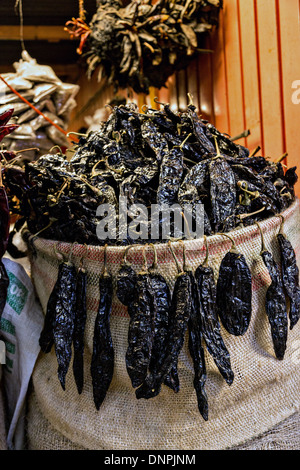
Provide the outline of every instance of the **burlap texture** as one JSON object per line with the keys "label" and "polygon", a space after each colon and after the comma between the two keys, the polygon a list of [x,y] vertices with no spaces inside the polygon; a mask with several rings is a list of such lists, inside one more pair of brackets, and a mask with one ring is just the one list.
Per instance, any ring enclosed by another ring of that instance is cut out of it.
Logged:
{"label": "burlap texture", "polygon": [[[73,260],[77,266],[83,256],[88,275],[88,314],[85,335],[85,382],[82,394],[78,395],[70,366],[66,382],[66,391],[62,390],[57,377],[57,363],[54,351],[47,355],[40,354],[33,375],[33,392],[29,399],[28,426],[28,449],[127,449],[144,450],[179,449],[187,450],[224,449],[239,445],[268,431],[299,410],[299,325],[289,332],[287,349],[284,361],[278,361],[274,355],[269,325],[264,308],[265,295],[270,278],[260,256],[261,238],[257,226],[250,226],[232,233],[237,247],[245,256],[252,273],[253,285],[253,309],[250,327],[243,337],[230,336],[222,327],[223,338],[230,353],[232,366],[235,376],[233,384],[229,387],[220,374],[210,356],[206,353],[206,359],[208,376],[206,386],[209,405],[209,421],[205,422],[199,413],[193,383],[193,366],[187,347],[187,340],[180,355],[178,367],[181,389],[177,395],[165,386],[156,398],[149,400],[137,400],[126,371],[125,357],[129,319],[127,312],[114,293],[111,325],[115,356],[114,376],[106,398],[98,412],[93,403],[90,369],[94,323],[99,302],[98,277],[103,268],[103,248],[77,245],[73,246]],[[44,311],[57,276],[58,260],[54,250],[67,255],[71,249],[70,244],[39,239],[34,242],[37,256],[32,258],[32,278]],[[295,250],[298,258],[300,247],[299,227],[300,223],[299,200],[285,212],[285,231]],[[231,241],[220,235],[209,237],[209,263],[214,269],[216,278],[222,258],[231,246]],[[177,266],[167,245],[157,245],[159,270],[173,288]],[[281,220],[275,216],[261,223],[267,248],[271,251],[278,262],[280,258],[276,238]],[[185,242],[187,259],[194,269],[205,259],[204,241],[200,239]],[[107,257],[108,267],[115,278],[121,263],[125,248],[109,247]],[[136,246],[129,251],[128,258],[137,269],[143,265],[142,247]],[[182,243],[173,243],[174,251],[182,263]],[[152,249],[148,246],[147,255],[150,264],[153,259]]]}

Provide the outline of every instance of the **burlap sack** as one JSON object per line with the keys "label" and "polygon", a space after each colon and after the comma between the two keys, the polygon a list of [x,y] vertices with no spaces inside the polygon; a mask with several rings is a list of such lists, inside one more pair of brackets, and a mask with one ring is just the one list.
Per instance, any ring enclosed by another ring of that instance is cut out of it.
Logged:
{"label": "burlap sack", "polygon": [[[260,256],[261,238],[257,226],[250,226],[232,233],[237,247],[245,256],[252,273],[253,283],[253,309],[250,327],[243,337],[230,336],[222,327],[223,338],[230,353],[232,366],[235,376],[233,384],[229,387],[220,374],[211,358],[206,351],[207,377],[206,389],[209,405],[209,419],[206,423],[199,413],[193,383],[193,366],[187,347],[187,340],[180,356],[178,366],[181,389],[177,395],[165,386],[158,396],[150,400],[137,400],[126,371],[125,360],[129,319],[126,309],[114,295],[111,325],[115,356],[115,367],[113,379],[106,398],[98,412],[93,403],[90,369],[94,323],[99,302],[98,277],[103,268],[103,248],[77,245],[73,247],[73,259],[77,266],[83,255],[88,273],[88,314],[85,335],[85,382],[82,394],[78,395],[70,366],[66,382],[66,391],[62,390],[57,377],[57,363],[54,351],[49,354],[40,354],[33,375],[33,391],[29,398],[28,424],[27,435],[29,449],[72,449],[185,450],[228,449],[242,444],[265,433],[296,413],[300,406],[299,391],[300,380],[299,361],[299,325],[289,332],[286,355],[283,361],[278,361],[274,355],[269,325],[264,308],[265,295],[270,278]],[[58,261],[54,251],[69,254],[70,244],[38,239],[34,244],[37,256],[31,258],[33,280],[44,311],[57,276]],[[300,224],[299,200],[284,213],[285,219],[284,229],[298,256],[300,248],[299,228]],[[217,278],[220,262],[231,246],[231,242],[223,236],[211,236],[209,240],[209,264],[213,267]],[[177,270],[171,252],[165,244],[157,245],[159,270],[168,280],[172,289]],[[275,216],[261,223],[267,248],[271,251],[278,263],[280,258],[276,238],[281,220]],[[195,269],[205,258],[204,241],[200,239],[185,242],[188,263]],[[109,271],[116,277],[125,248],[109,247],[107,257]],[[128,258],[137,269],[143,265],[142,246],[129,250]],[[174,251],[182,263],[182,243],[174,243]],[[154,258],[150,246],[146,253],[150,264]]]}

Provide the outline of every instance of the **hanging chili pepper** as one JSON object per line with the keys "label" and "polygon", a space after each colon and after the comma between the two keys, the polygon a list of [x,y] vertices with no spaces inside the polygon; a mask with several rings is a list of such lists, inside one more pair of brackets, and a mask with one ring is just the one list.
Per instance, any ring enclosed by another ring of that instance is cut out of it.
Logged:
{"label": "hanging chili pepper", "polygon": [[146,378],[148,370],[151,354],[153,338],[152,329],[152,313],[155,309],[154,303],[154,297],[147,267],[147,261],[145,255],[145,246],[143,251],[144,261],[144,265],[141,271],[137,274],[136,289],[134,299],[128,306],[128,311],[130,316],[130,320],[128,332],[128,345],[126,353],[126,368],[134,388],[140,386]]}
{"label": "hanging chili pepper", "polygon": [[76,294],[77,278],[76,269],[69,257],[69,261],[61,263],[57,283],[55,310],[55,316],[53,328],[54,346],[58,364],[58,377],[62,387],[65,391],[65,378],[68,370],[72,355],[72,346],[76,307]]}
{"label": "hanging chili pepper", "polygon": [[73,373],[78,392],[80,395],[83,389],[84,369],[83,359],[84,351],[84,336],[86,320],[87,316],[86,303],[87,275],[85,268],[81,265],[78,269],[77,273],[76,296],[76,307],[74,324],[73,341],[74,356],[73,359]]}
{"label": "hanging chili pepper", "polygon": [[286,302],[283,283],[281,278],[280,271],[271,253],[266,248],[262,231],[259,223],[256,222],[260,232],[262,241],[261,256],[268,271],[271,279],[271,283],[268,288],[266,293],[265,308],[269,320],[275,355],[281,361],[284,357],[286,347],[288,328],[288,322]]}
{"label": "hanging chili pepper", "polygon": [[104,249],[104,269],[99,280],[100,298],[99,307],[95,321],[93,343],[93,350],[91,366],[91,373],[92,379],[94,403],[98,411],[105,398],[113,377],[114,365],[114,351],[111,334],[110,325],[110,319],[112,307],[113,288],[112,277],[107,268],[107,244]]}
{"label": "hanging chili pepper", "polygon": [[14,108],[9,108],[11,109],[7,109],[7,110],[0,114],[0,126],[5,126],[11,118],[13,114],[14,110]]}
{"label": "hanging chili pepper", "polygon": [[249,326],[252,312],[252,290],[251,273],[243,254],[239,253],[236,248],[235,243],[231,236],[223,234],[231,240],[232,244],[231,250],[226,254],[221,263],[217,283],[217,305],[218,313],[223,325],[228,332],[236,336],[245,334]]}
{"label": "hanging chili pepper", "polygon": [[[151,283],[154,300],[153,305],[156,311],[152,312],[153,324],[153,332],[154,338],[151,353],[151,358],[149,366],[149,371],[155,374],[163,360],[165,355],[168,336],[169,315],[171,302],[171,295],[169,287],[164,277],[157,272],[157,253],[155,245],[152,244],[154,252],[154,261],[152,266],[149,270],[149,275]],[[177,368],[174,366],[164,380],[164,384],[176,392],[179,392],[179,382]]]}
{"label": "hanging chili pepper", "polygon": [[205,363],[204,350],[202,346],[202,327],[200,313],[200,301],[198,287],[194,274],[190,266],[187,266],[186,261],[185,246],[183,243],[183,258],[184,262],[183,266],[183,270],[189,274],[191,286],[191,311],[188,323],[189,340],[188,344],[190,353],[194,364],[194,386],[197,396],[198,408],[204,420],[208,421],[208,406],[207,395],[205,389],[205,384],[207,376]]}
{"label": "hanging chili pepper", "polygon": [[8,135],[18,128],[19,126],[15,124],[9,124],[11,125],[0,126],[0,143],[4,138],[4,137]]}
{"label": "hanging chili pepper", "polygon": [[216,295],[216,287],[213,269],[207,265],[208,259],[208,252],[207,237],[205,237],[206,249],[206,257],[202,265],[197,268],[195,272],[195,276],[198,288],[199,298],[199,320],[201,324],[201,330],[208,352],[212,357],[221,374],[229,385],[231,385],[234,378],[234,374],[231,367],[230,359],[230,355],[224,343],[222,336],[217,314]]}
{"label": "hanging chili pepper", "polygon": [[[160,364],[162,364],[165,356],[168,337],[171,300],[171,295],[169,287],[164,277],[156,272],[157,266],[155,261],[153,265],[149,270],[149,274],[151,282],[153,293],[155,300],[154,304],[156,308],[152,315],[154,319],[154,340],[151,353],[151,358],[149,366],[150,372],[156,373],[159,369]],[[173,365],[170,371],[166,376],[163,383],[170,388],[176,393],[178,392],[180,387],[177,368],[177,365]]]}
{"label": "hanging chili pepper", "polygon": [[[131,264],[127,260],[127,254],[131,246],[128,246],[125,250],[123,260],[117,276],[117,296],[123,305],[127,306],[133,301],[136,290],[137,276],[136,271],[132,268]],[[130,313],[130,310],[127,312]]]}
{"label": "hanging chili pepper", "polygon": [[[169,287],[165,279],[161,274],[157,272],[157,254],[155,246],[152,244],[154,252],[154,261],[152,266],[149,270],[149,274],[153,295],[155,299],[152,306],[155,306],[155,310],[152,314],[153,326],[153,343],[151,353],[151,357],[149,365],[149,371],[150,375],[156,376],[165,358],[167,351],[167,346],[169,331],[169,316],[171,300],[171,295]],[[163,382],[177,393],[179,390],[179,383],[177,370],[174,366]],[[149,379],[147,377],[143,384],[136,390],[136,394],[137,398],[151,398],[153,393],[149,387]]]}
{"label": "hanging chili pepper", "polygon": [[56,315],[57,292],[59,288],[60,279],[62,275],[63,263],[61,263],[58,268],[58,277],[53,289],[50,294],[47,304],[46,313],[44,321],[44,325],[42,331],[40,335],[39,342],[41,349],[44,353],[49,353],[51,350],[54,343],[54,323]]}
{"label": "hanging chili pepper", "polygon": [[166,348],[166,353],[163,361],[159,369],[156,374],[150,373],[147,378],[146,383],[143,387],[147,388],[147,399],[158,395],[161,389],[161,386],[167,376],[173,368],[177,368],[178,357],[183,347],[184,339],[191,313],[192,305],[192,301],[191,282],[189,273],[183,271],[180,267],[170,242],[169,241],[169,246],[176,263],[178,271],[173,291],[170,312],[170,318],[168,330],[168,340]]}
{"label": "hanging chili pepper", "polygon": [[280,250],[281,258],[281,269],[283,285],[286,293],[290,301],[289,317],[290,319],[290,329],[292,329],[298,322],[300,314],[300,298],[299,275],[299,270],[297,263],[296,255],[291,243],[287,238],[283,231],[284,218],[281,214],[280,216],[282,220],[279,233],[277,234],[277,238]]}

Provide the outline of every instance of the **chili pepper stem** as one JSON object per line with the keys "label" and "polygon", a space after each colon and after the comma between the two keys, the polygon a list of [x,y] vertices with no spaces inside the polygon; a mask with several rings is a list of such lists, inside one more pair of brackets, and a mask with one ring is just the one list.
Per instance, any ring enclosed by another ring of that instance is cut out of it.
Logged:
{"label": "chili pepper stem", "polygon": [[254,212],[250,213],[240,214],[236,216],[241,220],[242,220],[251,216],[255,215],[264,211],[265,209],[265,207],[262,207],[262,208]]}
{"label": "chili pepper stem", "polygon": [[202,264],[202,266],[207,266],[208,264],[208,253],[209,255],[208,246],[208,242],[207,237],[208,236],[204,235],[204,241],[206,249],[206,255],[204,260]]}
{"label": "chili pepper stem", "polygon": [[52,226],[53,223],[57,221],[57,219],[53,218],[48,225],[36,233],[35,232],[34,237],[37,237],[41,233]]}
{"label": "chili pepper stem", "polygon": [[178,272],[178,276],[184,273],[184,272],[181,268],[179,264],[178,260],[175,254],[172,246],[172,242],[170,241],[169,240],[168,244],[171,252],[175,261]]}
{"label": "chili pepper stem", "polygon": [[247,189],[243,187],[243,183],[245,183],[247,187],[247,183],[243,181],[238,181],[237,186],[243,191],[251,196],[255,197],[253,198],[255,199],[259,197],[260,195],[259,191],[255,191],[255,192],[250,191]]}
{"label": "chili pepper stem", "polygon": [[283,155],[276,160],[275,159],[275,163],[281,163],[281,161],[285,159],[288,155],[288,154],[286,151]]}
{"label": "chili pepper stem", "polygon": [[242,138],[245,138],[249,136],[250,134],[250,130],[244,130],[243,132],[234,137],[230,138],[231,141],[234,142]]}
{"label": "chili pepper stem", "polygon": [[154,254],[154,258],[153,262],[152,267],[153,270],[157,269],[158,264],[157,255],[157,251],[155,246],[152,242],[150,245],[152,247]]}
{"label": "chili pepper stem", "polygon": [[185,215],[184,212],[181,212],[181,215],[183,219],[185,225],[188,233],[188,239],[192,239],[192,237],[189,229],[189,225]]}
{"label": "chili pepper stem", "polygon": [[261,148],[262,147],[258,146],[250,153],[249,158],[250,158],[254,157]]}
{"label": "chili pepper stem", "polygon": [[229,251],[234,251],[236,252],[237,250],[234,239],[229,235],[225,233],[221,233],[217,232],[216,235],[219,235],[224,236],[231,240],[232,244],[231,250]]}
{"label": "chili pepper stem", "polygon": [[261,249],[260,255],[261,254],[267,251],[265,243],[263,234],[260,224],[256,221],[255,223],[258,227],[260,232],[262,244]]}
{"label": "chili pepper stem", "polygon": [[106,244],[105,243],[104,250],[104,267],[102,275],[103,277],[108,276],[109,276],[109,274],[107,268],[107,249],[108,245]]}
{"label": "chili pepper stem", "polygon": [[49,151],[49,153],[51,153],[53,149],[58,148],[60,150],[60,154],[63,155],[63,153],[61,147],[58,145],[54,145]]}
{"label": "chili pepper stem", "polygon": [[71,135],[75,135],[81,137],[87,137],[87,134],[80,133],[71,131],[67,133],[66,137],[70,137]]}
{"label": "chili pepper stem", "polygon": [[276,216],[281,218],[281,222],[279,231],[278,233],[282,235],[284,235],[283,228],[283,227],[285,220],[284,216],[281,214],[277,214]]}
{"label": "chili pepper stem", "polygon": [[193,97],[191,93],[187,93],[187,94],[189,101],[188,106],[193,106]]}
{"label": "chili pepper stem", "polygon": [[215,145],[217,153],[217,155],[213,158],[218,158],[223,156],[221,155],[219,147],[216,136],[212,136],[214,137]]}
{"label": "chili pepper stem", "polygon": [[158,102],[158,97],[154,97],[154,102],[163,106],[167,105],[168,107],[169,103],[166,104],[159,101]]}

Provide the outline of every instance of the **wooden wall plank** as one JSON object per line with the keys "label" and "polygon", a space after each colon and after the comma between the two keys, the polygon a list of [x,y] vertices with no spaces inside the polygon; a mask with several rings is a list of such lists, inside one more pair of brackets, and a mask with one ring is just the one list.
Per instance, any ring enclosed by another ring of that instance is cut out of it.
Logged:
{"label": "wooden wall plank", "polygon": [[186,86],[187,92],[191,94],[193,98],[193,102],[197,109],[197,111],[200,115],[199,91],[199,87],[198,68],[198,60],[196,59],[191,62],[187,69],[186,80],[187,80],[187,84]]}
{"label": "wooden wall plank", "polygon": [[176,86],[177,88],[178,108],[180,111],[184,111],[186,108],[188,100],[187,95],[187,85],[186,74],[186,70],[180,70],[180,71],[176,73],[177,82]]}
{"label": "wooden wall plank", "polygon": [[[208,120],[215,126],[214,99],[214,89],[212,65],[213,57],[213,53],[202,53],[198,60],[198,76],[199,88],[198,95],[199,107],[202,118]],[[211,50],[211,42],[208,36],[205,44],[205,48]]]}
{"label": "wooden wall plank", "polygon": [[240,35],[241,56],[242,64],[242,74],[244,97],[245,128],[250,130],[251,134],[246,140],[246,146],[252,150],[261,145],[261,127],[259,77],[258,72],[255,17],[254,4],[254,0],[238,0],[239,15]]}
{"label": "wooden wall plank", "polygon": [[[242,76],[242,69],[240,49],[239,24],[239,20],[237,0],[227,0],[224,6],[224,21],[223,25],[224,41],[224,48],[227,84],[229,117],[228,128],[228,133],[232,136],[236,136],[245,130],[244,107],[243,85]],[[245,146],[245,139],[242,139],[238,142]]]}
{"label": "wooden wall plank", "polygon": [[[299,4],[298,0],[289,0],[288,5],[284,2],[277,2],[278,9],[279,29],[280,34],[281,56],[282,89],[283,109],[284,117],[285,143],[284,151],[288,152],[287,162],[289,167],[298,166],[298,172],[300,177],[300,141],[299,134],[300,112],[300,103],[296,104],[292,99],[292,95],[295,90],[292,89],[292,85],[295,80],[300,80],[300,60],[299,17]],[[296,186],[296,193],[300,197],[300,180]]]}
{"label": "wooden wall plank", "polygon": [[215,125],[221,132],[229,132],[228,94],[227,91],[226,62],[224,47],[224,36],[223,32],[224,20],[224,11],[220,11],[219,26],[213,33],[210,40],[211,48],[214,50],[212,62],[212,77],[214,88],[214,103]]}
{"label": "wooden wall plank", "polygon": [[264,0],[263,2],[255,0],[255,5],[257,17],[259,55],[260,67],[261,100],[263,133],[263,146],[264,156],[269,157],[274,160],[284,153],[283,142],[283,128],[281,98],[280,78],[279,69],[279,55],[277,30],[276,7],[276,0]]}

